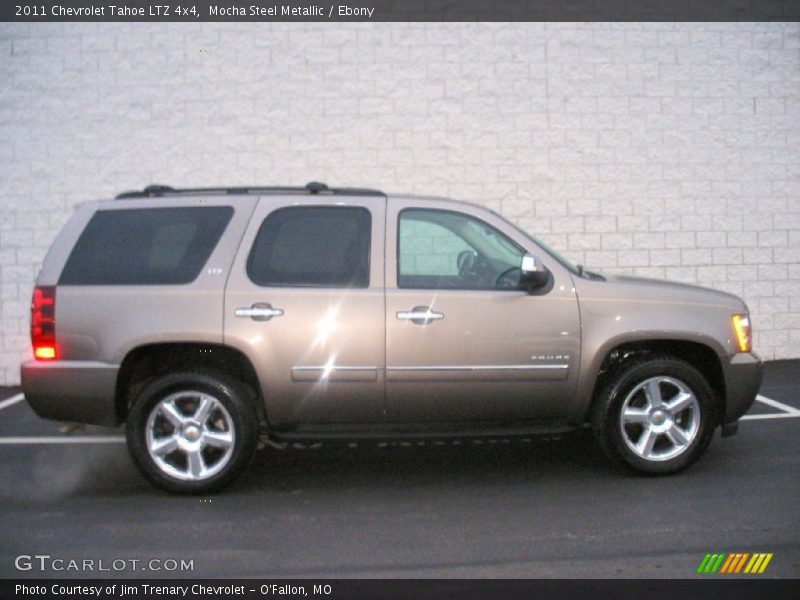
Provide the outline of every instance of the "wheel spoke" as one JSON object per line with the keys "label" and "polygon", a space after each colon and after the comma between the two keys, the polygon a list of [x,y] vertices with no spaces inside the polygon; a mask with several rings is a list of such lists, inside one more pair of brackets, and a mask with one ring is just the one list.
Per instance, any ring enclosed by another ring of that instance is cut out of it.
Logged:
{"label": "wheel spoke", "polygon": [[655,432],[651,427],[647,427],[643,432],[636,446],[637,452],[644,457],[649,457],[655,444],[657,438],[659,434]]}
{"label": "wheel spoke", "polygon": [[648,411],[643,409],[634,408],[628,407],[623,413],[623,420],[628,423],[646,423],[648,420]]}
{"label": "wheel spoke", "polygon": [[157,438],[151,442],[150,447],[151,452],[159,456],[165,456],[178,449],[178,436],[176,433],[167,437]]}
{"label": "wheel spoke", "polygon": [[187,453],[188,470],[191,475],[196,478],[200,477],[205,469],[205,462],[200,449],[198,449]]}
{"label": "wheel spoke", "polygon": [[233,437],[230,431],[212,431],[206,430],[203,434],[202,440],[205,445],[223,449],[229,448],[233,443]]}
{"label": "wheel spoke", "polygon": [[196,421],[201,424],[204,424],[212,410],[214,406],[214,402],[209,396],[201,396],[201,398],[197,408],[193,416]]}
{"label": "wheel spoke", "polygon": [[667,437],[677,446],[685,446],[688,442],[685,432],[679,427],[673,423],[669,429],[666,432]]}
{"label": "wheel spoke", "polygon": [[660,388],[660,383],[658,379],[653,379],[647,382],[644,390],[646,397],[650,407],[657,408],[662,405],[662,398]]}
{"label": "wheel spoke", "polygon": [[160,414],[166,418],[175,428],[179,428],[182,424],[185,418],[180,412],[174,402],[162,402],[159,406]]}
{"label": "wheel spoke", "polygon": [[684,392],[680,392],[666,404],[667,409],[673,416],[678,414],[690,406],[695,399],[691,393]]}

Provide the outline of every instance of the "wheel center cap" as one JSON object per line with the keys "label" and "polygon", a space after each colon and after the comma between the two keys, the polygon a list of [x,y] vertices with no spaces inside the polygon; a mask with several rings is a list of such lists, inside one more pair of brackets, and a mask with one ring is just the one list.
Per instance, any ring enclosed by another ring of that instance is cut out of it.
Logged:
{"label": "wheel center cap", "polygon": [[184,438],[191,442],[197,441],[200,436],[200,432],[199,428],[195,425],[190,425],[185,428],[183,434]]}
{"label": "wheel center cap", "polygon": [[663,425],[666,419],[666,415],[661,411],[655,411],[651,416],[651,422],[655,425]]}

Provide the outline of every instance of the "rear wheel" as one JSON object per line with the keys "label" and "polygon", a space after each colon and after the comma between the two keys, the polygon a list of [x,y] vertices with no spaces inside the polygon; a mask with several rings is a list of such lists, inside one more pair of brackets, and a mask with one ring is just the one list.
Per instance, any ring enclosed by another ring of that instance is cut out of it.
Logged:
{"label": "rear wheel", "polygon": [[229,484],[251,461],[257,445],[257,414],[239,383],[221,374],[209,372],[183,372],[160,377],[145,387],[135,401],[130,411],[127,426],[127,442],[133,460],[145,477],[160,488],[173,492],[198,494],[216,491]]}
{"label": "rear wheel", "polygon": [[592,413],[592,428],[598,443],[608,457],[634,471],[651,474],[666,474],[678,472],[697,460],[710,443],[717,421],[715,397],[707,381],[699,371],[684,361],[670,357],[656,357],[636,363],[616,374],[595,400]]}

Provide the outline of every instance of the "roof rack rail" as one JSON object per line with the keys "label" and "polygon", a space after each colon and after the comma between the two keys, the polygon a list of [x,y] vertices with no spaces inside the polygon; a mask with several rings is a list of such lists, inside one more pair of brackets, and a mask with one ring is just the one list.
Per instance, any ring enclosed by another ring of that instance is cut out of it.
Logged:
{"label": "roof rack rail", "polygon": [[118,194],[115,199],[119,200],[148,198],[181,195],[251,195],[275,193],[308,193],[313,195],[322,193],[336,195],[379,196],[386,196],[383,192],[378,190],[359,188],[330,188],[324,183],[313,181],[302,187],[282,186],[248,186],[226,187],[192,188],[174,188],[166,185],[156,184],[149,185],[140,191],[129,191]]}

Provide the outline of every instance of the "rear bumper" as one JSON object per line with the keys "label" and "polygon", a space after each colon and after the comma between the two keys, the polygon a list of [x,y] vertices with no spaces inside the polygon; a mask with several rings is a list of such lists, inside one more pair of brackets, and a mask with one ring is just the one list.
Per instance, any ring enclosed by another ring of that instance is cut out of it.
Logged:
{"label": "rear bumper", "polygon": [[723,424],[734,423],[750,409],[754,402],[761,385],[763,376],[762,363],[759,357],[751,353],[741,353],[733,356],[725,366],[725,378],[726,400],[725,411],[722,422]]}
{"label": "rear bumper", "polygon": [[111,426],[118,424],[115,406],[115,390],[119,366],[105,363],[84,361],[64,361],[44,362],[30,361],[23,364],[21,368],[22,389],[28,403],[39,416],[48,419]]}

